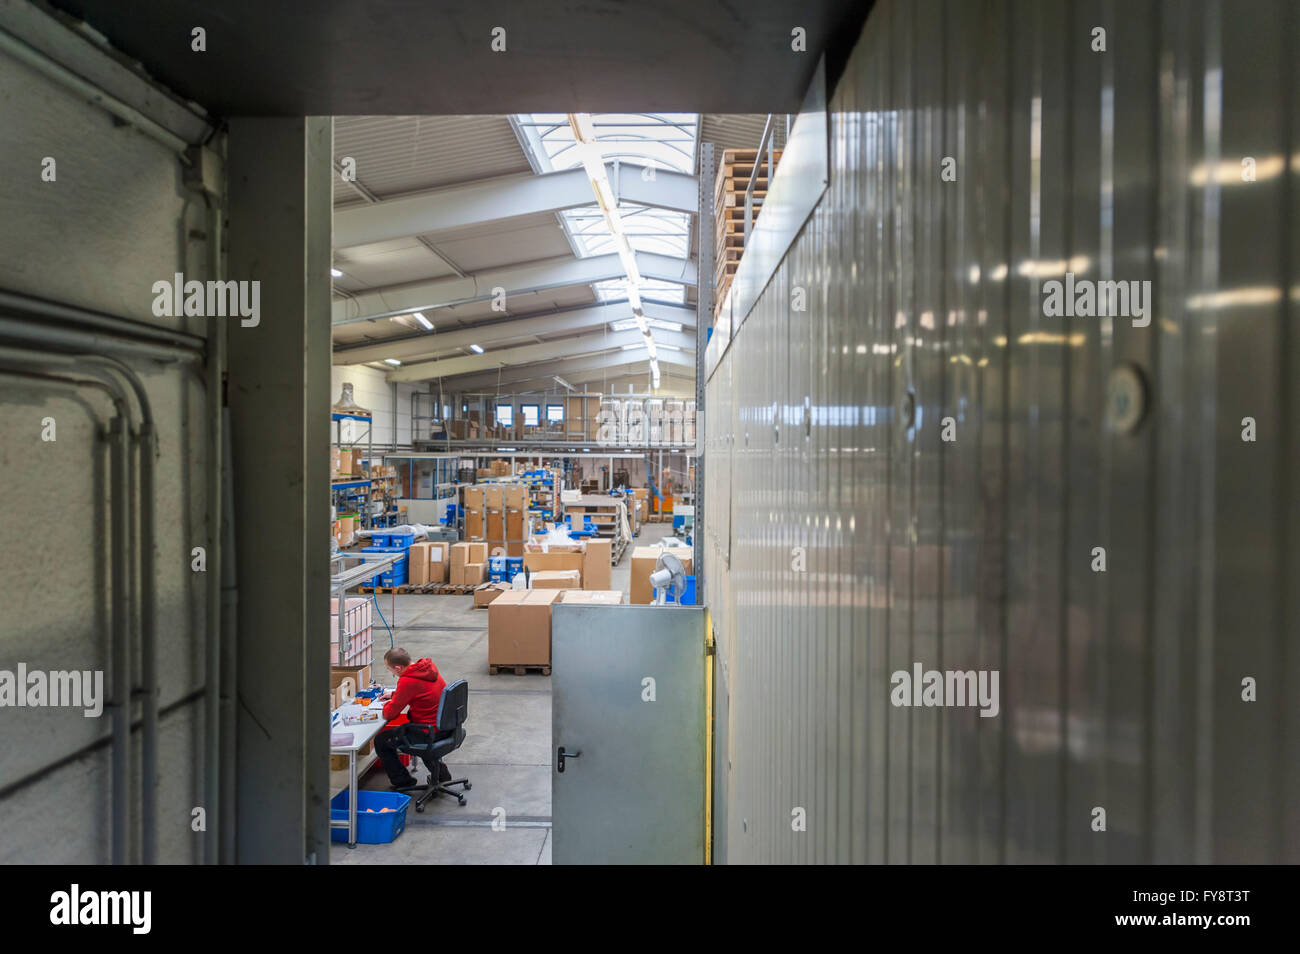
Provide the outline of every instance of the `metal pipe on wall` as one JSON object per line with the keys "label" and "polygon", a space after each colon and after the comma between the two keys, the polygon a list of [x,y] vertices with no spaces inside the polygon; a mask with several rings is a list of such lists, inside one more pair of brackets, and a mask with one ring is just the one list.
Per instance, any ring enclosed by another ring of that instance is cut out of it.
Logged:
{"label": "metal pipe on wall", "polygon": [[[61,329],[46,328],[51,340],[77,340],[76,346],[91,351],[91,344],[111,351],[127,353],[141,357],[155,357],[160,360],[173,360],[187,353],[193,358],[201,354],[206,346],[203,338],[32,296],[0,289],[0,311],[53,320],[60,323]],[[93,341],[87,339],[88,332],[78,326],[106,332],[110,336],[95,335]],[[142,343],[151,343],[154,348],[141,348]]]}
{"label": "metal pipe on wall", "polygon": [[[112,467],[115,478],[122,478],[125,491],[115,501],[111,518],[113,546],[118,549],[116,566],[137,569],[130,536],[138,531],[139,551],[138,573],[128,574],[129,583],[121,588],[119,574],[113,578],[114,631],[125,634],[114,654],[114,690],[124,716],[115,709],[114,780],[114,830],[112,856],[116,864],[130,862],[129,813],[130,727],[130,648],[126,630],[129,623],[131,596],[139,585],[142,721],[142,821],[141,860],[147,864],[156,860],[158,696],[156,661],[156,601],[153,590],[155,571],[154,549],[156,544],[154,486],[155,424],[147,392],[139,376],[121,360],[102,354],[64,354],[0,347],[0,357],[20,366],[51,366],[75,373],[92,375],[108,387],[121,408],[114,443]],[[40,343],[48,328],[0,320],[0,339],[9,334],[26,336],[27,343]],[[115,375],[124,377],[139,405],[139,423],[132,432],[130,421],[130,399]],[[139,475],[139,524],[131,519],[133,472]],[[138,345],[150,353],[159,346]],[[125,678],[124,686],[118,687],[119,673]],[[138,467],[131,466],[139,449]]]}
{"label": "metal pipe on wall", "polygon": [[157,781],[159,684],[156,661],[157,649],[156,601],[153,590],[156,575],[155,482],[156,427],[147,393],[138,374],[116,358],[96,355],[84,357],[85,363],[122,375],[134,392],[139,406],[140,423],[137,428],[134,443],[139,455],[139,579],[142,587],[140,630],[142,730],[141,755],[141,795],[142,803],[141,862],[148,865],[156,862]]}
{"label": "metal pipe on wall", "polygon": [[6,32],[0,30],[0,50],[74,92],[89,102],[100,107],[164,145],[180,154],[182,161],[188,161],[183,152],[189,144],[134,108],[110,95]]}
{"label": "metal pipe on wall", "polygon": [[[204,709],[204,804],[208,822],[204,835],[204,862],[212,865],[219,861],[222,809],[221,685],[222,679],[222,600],[224,555],[222,546],[223,486],[223,422],[225,355],[225,323],[213,322],[209,326],[206,373],[208,455],[205,464],[206,477],[207,533],[205,656],[206,689]],[[209,218],[208,247],[210,257],[209,270],[213,280],[222,281],[221,244],[221,206],[206,192],[204,196]]]}
{"label": "metal pipe on wall", "polygon": [[[236,860],[235,817],[237,714],[235,704],[237,697],[237,625],[238,593],[235,560],[231,558],[222,561],[221,654],[221,769],[220,816],[217,820],[220,833],[219,862],[232,865]],[[232,470],[230,409],[223,407],[221,488],[223,502],[221,528],[224,554],[235,555],[234,496]]]}
{"label": "metal pipe on wall", "polygon": [[92,373],[112,397],[117,412],[106,431],[110,443],[110,540],[115,551],[110,582],[111,604],[110,657],[113,672],[112,695],[112,738],[111,858],[114,864],[131,863],[130,809],[129,798],[131,766],[130,724],[131,720],[131,649],[129,629],[130,597],[135,585],[128,533],[131,526],[131,489],[132,437],[129,419],[130,403],[126,393],[111,375],[87,371],[77,366],[81,361],[96,356],[69,356],[0,346],[0,361],[7,367],[21,369],[52,367],[74,373]]}

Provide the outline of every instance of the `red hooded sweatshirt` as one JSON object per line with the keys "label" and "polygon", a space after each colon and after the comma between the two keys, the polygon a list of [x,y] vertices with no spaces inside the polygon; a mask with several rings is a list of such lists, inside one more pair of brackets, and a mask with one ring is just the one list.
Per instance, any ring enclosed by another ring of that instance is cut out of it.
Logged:
{"label": "red hooded sweatshirt", "polygon": [[382,713],[385,720],[392,720],[409,705],[408,719],[413,723],[429,724],[435,726],[439,702],[446,682],[430,659],[422,658],[413,662],[399,677],[393,696],[383,707]]}

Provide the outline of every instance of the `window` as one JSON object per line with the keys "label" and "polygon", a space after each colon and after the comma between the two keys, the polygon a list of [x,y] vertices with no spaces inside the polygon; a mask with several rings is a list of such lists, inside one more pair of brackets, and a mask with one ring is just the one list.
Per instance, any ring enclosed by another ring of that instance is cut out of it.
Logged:
{"label": "window", "polygon": [[522,404],[521,409],[524,427],[535,427],[539,425],[540,421],[540,405],[536,404]]}
{"label": "window", "polygon": [[513,426],[513,405],[497,405],[496,410],[496,420],[499,425],[509,427]]}
{"label": "window", "polygon": [[564,419],[564,409],[562,404],[547,404],[547,422],[562,422]]}

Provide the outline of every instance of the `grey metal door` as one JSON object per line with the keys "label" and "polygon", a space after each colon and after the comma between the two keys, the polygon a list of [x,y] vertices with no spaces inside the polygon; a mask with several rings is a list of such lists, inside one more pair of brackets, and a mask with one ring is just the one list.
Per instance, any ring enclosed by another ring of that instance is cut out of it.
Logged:
{"label": "grey metal door", "polygon": [[552,620],[552,856],[554,864],[603,864],[618,863],[695,864],[704,862],[705,660],[703,607],[555,605]]}

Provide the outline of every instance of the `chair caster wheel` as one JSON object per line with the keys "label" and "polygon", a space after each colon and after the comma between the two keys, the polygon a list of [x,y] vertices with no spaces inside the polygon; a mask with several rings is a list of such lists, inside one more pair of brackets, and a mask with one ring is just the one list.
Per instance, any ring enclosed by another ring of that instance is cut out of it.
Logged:
{"label": "chair caster wheel", "polygon": [[463,797],[459,797],[458,802],[460,806],[464,806],[465,804],[465,800]]}
{"label": "chair caster wheel", "polygon": [[466,783],[464,787],[466,791],[472,789],[472,784],[468,783]]}
{"label": "chair caster wheel", "polygon": [[424,810],[424,806],[421,804],[417,804],[415,807],[417,813],[422,813]]}

